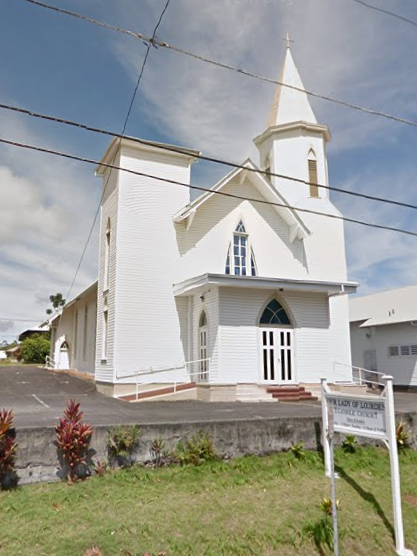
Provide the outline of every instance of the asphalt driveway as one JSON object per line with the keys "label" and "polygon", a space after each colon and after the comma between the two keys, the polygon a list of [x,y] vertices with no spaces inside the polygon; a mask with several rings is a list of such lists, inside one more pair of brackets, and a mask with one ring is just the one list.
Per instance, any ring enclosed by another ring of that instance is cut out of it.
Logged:
{"label": "asphalt driveway", "polygon": [[[16,415],[15,424],[20,427],[28,427],[51,426],[57,423],[57,419],[62,413],[68,399],[74,398],[81,403],[86,420],[95,425],[106,425],[128,423],[137,423],[141,424],[222,421],[299,417],[318,417],[322,414],[320,404],[316,402],[274,403],[207,403],[192,401],[130,403],[107,397],[97,392],[94,383],[62,372],[55,372],[34,366],[16,366],[14,367],[0,367],[0,408],[13,409]],[[417,410],[417,393],[395,393],[396,412],[411,412]]]}

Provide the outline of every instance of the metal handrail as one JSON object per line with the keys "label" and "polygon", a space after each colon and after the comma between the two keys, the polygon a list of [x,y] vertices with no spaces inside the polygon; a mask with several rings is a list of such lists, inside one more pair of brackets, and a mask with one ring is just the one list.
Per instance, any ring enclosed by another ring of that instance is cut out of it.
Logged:
{"label": "metal handrail", "polygon": [[[134,373],[123,375],[116,375],[117,378],[136,378],[135,385],[135,393],[136,401],[138,400],[139,392],[139,377],[168,372],[184,370],[190,382],[194,382],[191,377],[198,376],[201,381],[208,382],[210,375],[210,368],[211,358],[207,358],[205,359],[201,359],[190,361],[185,361],[182,365],[173,367],[155,369],[151,367],[148,369],[135,371]],[[200,369],[194,372],[190,372],[187,368],[188,365],[202,363],[207,362],[207,369]],[[177,390],[178,380],[175,380],[174,385],[174,394]]]}
{"label": "metal handrail", "polygon": [[[385,387],[385,382],[377,380],[373,380],[369,377],[375,378],[384,377],[385,373],[363,368],[361,367],[344,364],[345,363],[334,362],[333,364],[334,376],[336,376],[335,370],[336,366],[340,366],[351,369],[351,379],[348,381],[339,381],[335,380],[334,383],[347,383],[363,385],[375,385],[379,387]],[[357,375],[356,377],[355,372]]]}
{"label": "metal handrail", "polygon": [[45,358],[45,367],[43,368],[50,368],[54,369],[56,367],[56,363],[54,359],[51,357],[47,355]]}

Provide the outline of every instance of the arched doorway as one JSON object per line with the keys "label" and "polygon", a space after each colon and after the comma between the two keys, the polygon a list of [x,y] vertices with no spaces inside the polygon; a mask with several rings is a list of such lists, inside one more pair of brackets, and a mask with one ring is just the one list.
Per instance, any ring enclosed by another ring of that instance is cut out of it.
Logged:
{"label": "arched doorway", "polygon": [[294,358],[293,353],[294,340],[293,327],[290,319],[286,311],[283,307],[276,299],[272,299],[266,306],[262,313],[259,321],[262,357],[261,364],[261,380],[266,383],[273,384],[290,384],[295,382]]}
{"label": "arched doorway", "polygon": [[208,371],[209,367],[208,362],[208,324],[206,312],[203,310],[200,316],[199,323],[199,380],[204,381],[208,379]]}
{"label": "arched doorway", "polygon": [[70,369],[69,353],[70,353],[69,345],[65,337],[61,337],[61,338],[57,340],[57,346],[55,358],[56,368],[59,369]]}

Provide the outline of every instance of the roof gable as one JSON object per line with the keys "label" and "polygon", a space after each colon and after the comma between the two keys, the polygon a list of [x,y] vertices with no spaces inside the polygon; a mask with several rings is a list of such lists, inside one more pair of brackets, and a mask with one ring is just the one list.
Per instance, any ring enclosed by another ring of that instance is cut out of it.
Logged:
{"label": "roof gable", "polygon": [[[252,161],[249,159],[240,167],[234,169],[206,192],[174,215],[174,221],[178,223],[185,221],[187,230],[191,227],[195,214],[199,210],[215,195],[220,192],[224,195],[229,195],[222,190],[233,180],[239,179],[241,183],[247,178],[250,182],[258,191],[266,204],[273,204],[276,211],[279,215],[287,224],[290,228],[290,239],[292,243],[296,239],[302,239],[309,235],[310,231],[296,212],[296,211],[289,207],[288,203]],[[264,202],[254,199],[255,203]],[[244,196],[241,200],[248,200]],[[230,195],[234,197],[241,198],[234,195]]]}

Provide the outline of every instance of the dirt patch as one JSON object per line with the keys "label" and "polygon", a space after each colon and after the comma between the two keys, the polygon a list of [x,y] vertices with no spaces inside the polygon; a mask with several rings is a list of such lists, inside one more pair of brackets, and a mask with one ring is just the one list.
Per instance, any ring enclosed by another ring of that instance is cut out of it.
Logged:
{"label": "dirt patch", "polygon": [[417,496],[411,495],[409,494],[404,497],[404,500],[413,506],[417,509]]}

